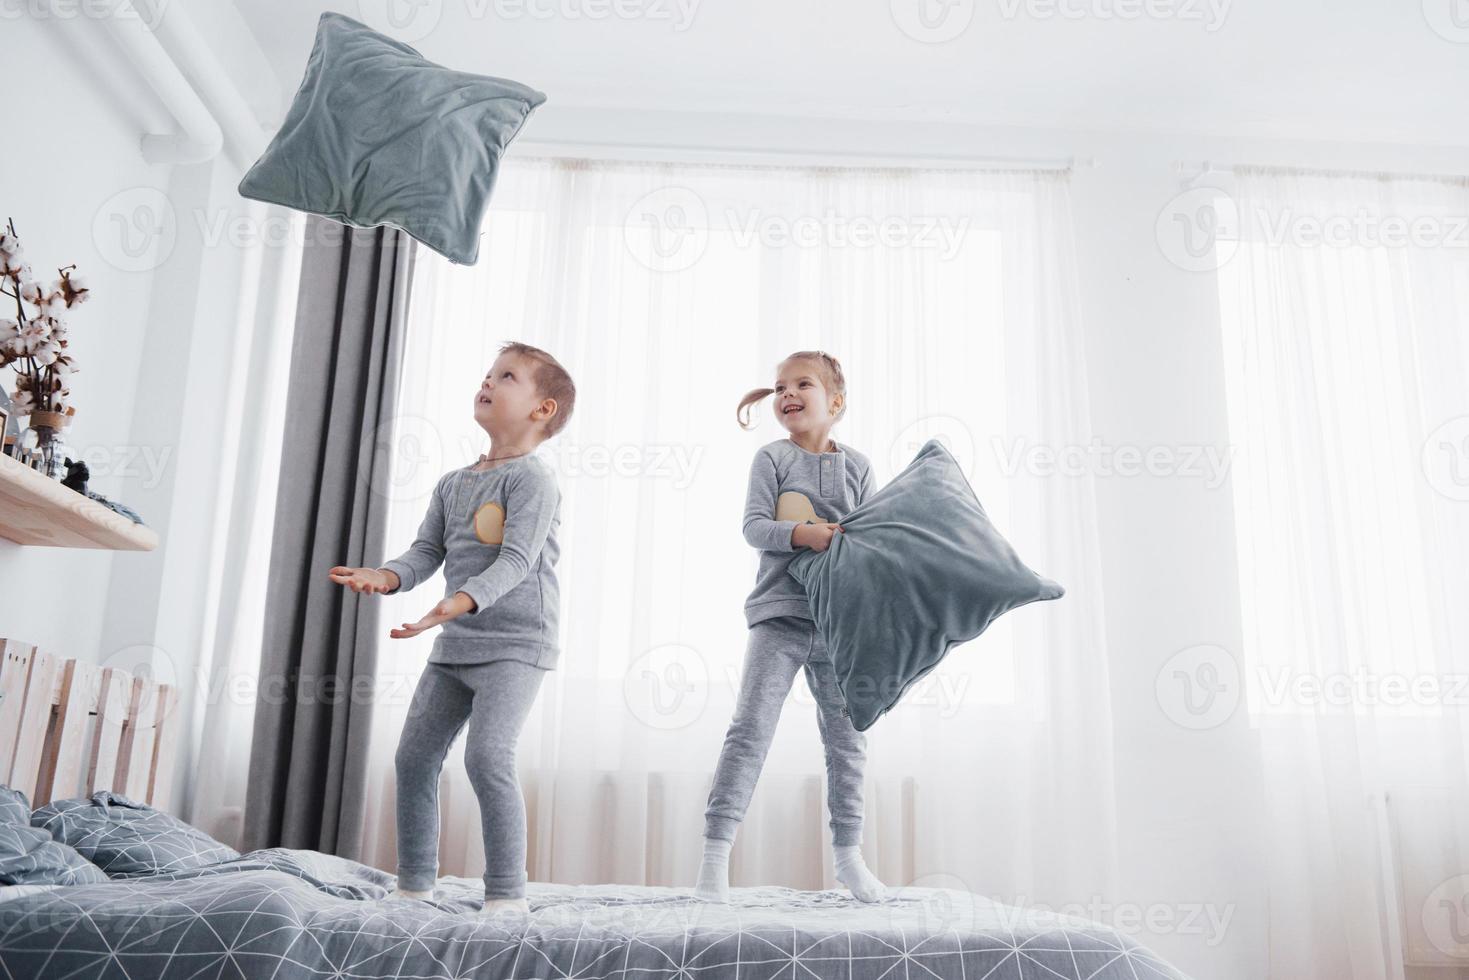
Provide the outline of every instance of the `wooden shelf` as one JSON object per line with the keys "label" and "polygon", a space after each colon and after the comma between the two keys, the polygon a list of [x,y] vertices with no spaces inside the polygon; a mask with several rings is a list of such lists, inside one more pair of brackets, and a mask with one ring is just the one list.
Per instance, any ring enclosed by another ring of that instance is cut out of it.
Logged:
{"label": "wooden shelf", "polygon": [[141,551],[153,550],[158,544],[157,534],[145,526],[136,524],[126,517],[5,455],[0,454],[0,537],[25,545]]}

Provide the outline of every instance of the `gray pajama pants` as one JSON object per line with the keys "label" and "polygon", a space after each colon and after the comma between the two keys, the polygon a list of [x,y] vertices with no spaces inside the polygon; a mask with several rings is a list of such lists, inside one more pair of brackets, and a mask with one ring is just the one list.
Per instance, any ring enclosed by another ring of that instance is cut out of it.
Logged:
{"label": "gray pajama pants", "polygon": [[399,888],[415,890],[432,889],[438,877],[439,819],[438,780],[446,754],[461,730],[468,727],[465,751],[466,768],[480,807],[486,864],[484,878],[486,898],[523,898],[526,881],[526,825],[524,801],[516,773],[515,756],[517,739],[547,670],[519,661],[501,660],[474,664],[428,663],[414,693],[396,753]]}
{"label": "gray pajama pants", "polygon": [[845,712],[833,665],[823,642],[810,620],[786,616],[758,622],[750,628],[739,695],[715,771],[706,811],[706,837],[733,840],[751,798],[770,745],[784,702],[801,667],[818,706],[818,725],[825,751],[828,805],[834,846],[860,845],[863,822],[863,771],[865,760],[865,735],[855,730]]}

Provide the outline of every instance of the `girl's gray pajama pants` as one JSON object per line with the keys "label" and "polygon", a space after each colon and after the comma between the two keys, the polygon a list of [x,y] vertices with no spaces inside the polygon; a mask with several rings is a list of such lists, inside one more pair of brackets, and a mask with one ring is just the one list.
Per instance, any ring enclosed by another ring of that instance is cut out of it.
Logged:
{"label": "girl's gray pajama pants", "polygon": [[524,802],[516,773],[515,756],[518,736],[547,671],[520,661],[500,660],[474,664],[427,663],[413,696],[396,753],[399,888],[415,890],[433,889],[437,879],[440,817],[437,787],[445,755],[461,730],[468,726],[464,757],[468,775],[479,802],[486,860],[484,878],[486,898],[523,898],[526,881],[526,826]]}
{"label": "girl's gray pajama pants", "polygon": [[865,736],[854,729],[845,711],[834,668],[824,644],[811,621],[787,615],[759,622],[750,628],[737,703],[715,771],[706,811],[706,837],[733,840],[750,800],[774,734],[781,710],[798,670],[803,668],[818,708],[818,725],[825,751],[830,825],[835,846],[860,845],[863,821],[863,771],[865,760]]}

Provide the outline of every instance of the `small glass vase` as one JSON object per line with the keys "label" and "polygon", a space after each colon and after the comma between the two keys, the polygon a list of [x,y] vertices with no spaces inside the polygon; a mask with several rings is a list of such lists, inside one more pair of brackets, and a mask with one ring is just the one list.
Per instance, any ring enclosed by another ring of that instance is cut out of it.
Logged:
{"label": "small glass vase", "polygon": [[38,470],[52,479],[61,480],[66,476],[64,461],[67,450],[62,431],[69,424],[70,416],[62,412],[50,411],[32,411],[29,416],[29,428],[34,434],[33,448],[42,454],[42,465]]}

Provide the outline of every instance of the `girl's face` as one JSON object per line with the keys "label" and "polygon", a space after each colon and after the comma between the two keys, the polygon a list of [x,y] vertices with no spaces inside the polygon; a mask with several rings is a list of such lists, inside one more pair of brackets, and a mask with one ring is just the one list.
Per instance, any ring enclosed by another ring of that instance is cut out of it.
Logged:
{"label": "girl's face", "polygon": [[474,403],[474,415],[477,422],[490,433],[504,432],[537,419],[544,400],[538,393],[534,379],[534,363],[521,355],[506,352],[499,355],[477,390]]}
{"label": "girl's face", "polygon": [[835,421],[837,412],[841,405],[841,396],[830,393],[815,365],[806,358],[784,361],[779,369],[773,395],[775,411],[783,427],[793,434],[826,431]]}

